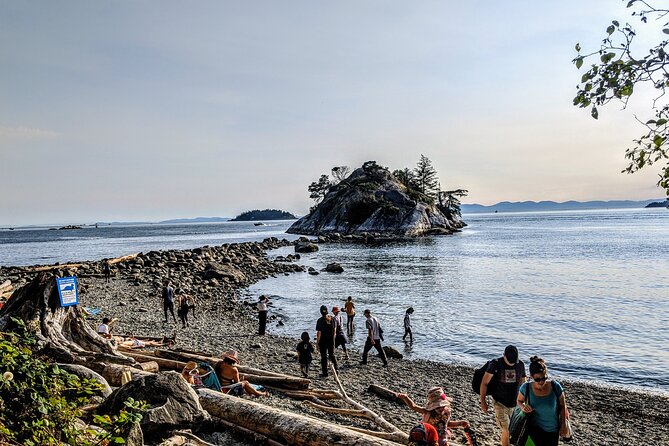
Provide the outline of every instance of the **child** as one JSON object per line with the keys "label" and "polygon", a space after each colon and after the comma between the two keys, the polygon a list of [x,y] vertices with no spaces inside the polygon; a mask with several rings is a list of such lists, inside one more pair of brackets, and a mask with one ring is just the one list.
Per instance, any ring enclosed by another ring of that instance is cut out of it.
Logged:
{"label": "child", "polygon": [[406,336],[408,335],[411,343],[412,342],[413,342],[411,322],[411,318],[410,318],[414,311],[413,307],[409,307],[406,311],[404,319],[404,327],[405,331],[402,339],[405,340]]}
{"label": "child", "polygon": [[314,352],[314,348],[310,341],[310,337],[308,332],[303,332],[301,336],[301,342],[297,345],[298,357],[298,361],[300,364],[300,368],[303,376],[308,378],[309,366],[312,361],[312,353]]}

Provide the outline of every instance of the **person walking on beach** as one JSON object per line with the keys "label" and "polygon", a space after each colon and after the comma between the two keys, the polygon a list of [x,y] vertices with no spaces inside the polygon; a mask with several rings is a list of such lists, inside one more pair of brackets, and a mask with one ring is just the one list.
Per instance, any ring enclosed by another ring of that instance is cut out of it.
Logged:
{"label": "person walking on beach", "polygon": [[311,363],[313,358],[314,348],[310,341],[309,333],[305,331],[301,335],[301,342],[297,344],[298,360],[303,377],[308,377],[309,369]]}
{"label": "person walking on beach", "polygon": [[379,355],[383,362],[384,367],[389,366],[385,352],[382,347],[381,342],[383,338],[383,330],[377,318],[372,315],[370,309],[365,309],[363,313],[366,319],[366,326],[368,333],[363,351],[362,360],[362,364],[367,364],[368,353],[373,346],[378,351]]}
{"label": "person walking on beach", "polygon": [[488,405],[486,397],[489,385],[493,390],[492,395],[494,402],[494,410],[497,424],[501,430],[501,446],[509,446],[509,422],[516,406],[516,400],[520,386],[526,381],[525,364],[519,358],[517,347],[509,344],[504,351],[504,355],[500,358],[490,361],[480,385],[480,407],[483,412],[488,412]]}
{"label": "person walking on beach", "polygon": [[172,286],[171,281],[167,280],[164,287],[162,291],[162,295],[164,314],[164,323],[168,323],[168,311],[170,312],[175,323],[177,322],[176,317],[174,311],[174,303],[175,291]]}
{"label": "person walking on beach", "polygon": [[344,306],[347,316],[347,330],[349,334],[353,334],[354,325],[355,309],[355,305],[353,301],[351,296],[348,296],[347,300]]}
{"label": "person walking on beach", "polygon": [[327,306],[323,305],[320,308],[321,317],[318,320],[316,325],[317,337],[317,344],[321,358],[321,377],[328,377],[328,358],[332,363],[336,371],[338,368],[336,357],[334,355],[334,346],[336,331],[336,324],[333,317],[328,314]]}
{"label": "person walking on beach", "polygon": [[341,313],[338,306],[334,306],[332,309],[336,326],[335,345],[335,349],[341,345],[343,351],[345,356],[345,360],[349,360],[349,356],[346,345],[348,341],[344,328],[343,313]]}
{"label": "person walking on beach", "polygon": [[412,343],[413,341],[411,321],[411,315],[412,315],[414,311],[413,307],[409,307],[406,311],[405,313],[404,320],[404,334],[402,339],[405,340],[406,337],[409,336],[409,342]]}
{"label": "person walking on beach", "polygon": [[269,301],[268,297],[264,295],[261,295],[257,304],[258,316],[259,324],[258,335],[265,335],[266,331],[266,327],[267,319],[268,309],[267,305]]}
{"label": "person walking on beach", "polygon": [[105,260],[103,263],[103,272],[105,280],[105,283],[109,283],[110,282],[111,268],[110,264],[108,260]]}
{"label": "person walking on beach", "polygon": [[468,429],[470,426],[468,421],[462,420],[451,420],[452,411],[451,406],[452,399],[446,396],[442,387],[433,387],[428,391],[426,405],[423,407],[416,405],[406,393],[398,393],[397,397],[403,401],[408,407],[422,415],[422,421],[428,423],[436,428],[438,435],[438,442],[439,446],[447,446],[450,433],[450,428],[461,428]]}
{"label": "person walking on beach", "polygon": [[570,433],[567,423],[568,415],[565,396],[563,388],[559,382],[549,378],[546,362],[536,355],[530,358],[531,363],[529,369],[532,380],[521,385],[517,398],[517,404],[524,413],[531,414],[530,421],[529,436],[536,446],[557,446],[560,436],[569,437]]}
{"label": "person walking on beach", "polygon": [[189,302],[189,297],[185,291],[185,290],[180,289],[177,291],[178,299],[178,310],[177,312],[179,316],[180,320],[182,324],[182,328],[189,326],[188,319],[188,315],[190,307]]}

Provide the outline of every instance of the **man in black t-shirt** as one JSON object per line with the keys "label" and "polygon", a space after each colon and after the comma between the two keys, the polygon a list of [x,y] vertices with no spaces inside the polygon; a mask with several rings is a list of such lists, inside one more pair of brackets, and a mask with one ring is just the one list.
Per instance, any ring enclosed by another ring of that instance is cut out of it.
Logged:
{"label": "man in black t-shirt", "polygon": [[505,348],[503,357],[489,362],[488,368],[482,380],[480,390],[480,405],[483,412],[488,412],[488,406],[486,398],[488,391],[488,386],[494,379],[494,387],[492,395],[494,402],[494,407],[497,423],[502,431],[501,436],[501,446],[509,446],[509,422],[514,410],[516,406],[516,401],[520,385],[526,381],[526,375],[524,363],[518,359],[518,351],[515,346],[510,345]]}
{"label": "man in black t-shirt", "polygon": [[322,317],[318,319],[316,326],[317,334],[317,343],[321,356],[322,377],[328,377],[328,357],[333,364],[336,371],[338,366],[334,353],[335,346],[336,324],[334,318],[328,314],[328,308],[323,304],[320,308],[320,312]]}

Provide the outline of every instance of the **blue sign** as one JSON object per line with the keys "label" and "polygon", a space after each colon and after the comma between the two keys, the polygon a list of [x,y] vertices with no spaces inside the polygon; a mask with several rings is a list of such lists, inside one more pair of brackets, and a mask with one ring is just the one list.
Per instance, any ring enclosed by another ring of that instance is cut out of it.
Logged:
{"label": "blue sign", "polygon": [[79,302],[78,295],[78,291],[77,278],[74,276],[69,276],[71,277],[56,278],[60,301],[62,307],[77,305]]}

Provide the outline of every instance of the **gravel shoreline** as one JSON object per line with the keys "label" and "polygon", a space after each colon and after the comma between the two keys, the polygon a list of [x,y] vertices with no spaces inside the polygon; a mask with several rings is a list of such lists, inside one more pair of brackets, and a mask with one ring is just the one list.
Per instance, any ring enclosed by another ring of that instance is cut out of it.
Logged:
{"label": "gravel shoreline", "polygon": [[[254,309],[240,298],[240,294],[250,283],[273,274],[303,273],[296,265],[273,262],[255,252],[253,265],[236,264],[249,278],[221,286],[217,293],[196,284],[198,280],[191,280],[188,286],[199,299],[195,317],[185,329],[171,321],[164,325],[161,299],[157,286],[159,278],[139,279],[137,271],[131,268],[121,267],[108,285],[96,274],[89,274],[79,279],[85,291],[81,296],[81,305],[101,309],[101,314],[89,318],[94,327],[103,317],[118,318],[115,328],[116,333],[150,336],[176,335],[177,347],[216,354],[231,349],[237,350],[243,364],[299,376],[299,368],[293,353],[298,340],[270,334],[277,320],[270,318],[268,325],[270,335],[258,336]],[[427,389],[436,385],[443,386],[447,394],[453,398],[453,418],[468,420],[476,433],[479,445],[491,446],[499,444],[493,413],[482,414],[478,405],[478,396],[471,391],[472,368],[421,360],[404,360],[390,359],[390,366],[386,370],[377,358],[371,356],[368,365],[361,365],[359,352],[354,352],[349,361],[344,361],[339,349],[340,379],[351,397],[384,417],[390,422],[407,431],[419,420],[419,415],[402,405],[382,399],[366,391],[370,384],[376,384],[409,394],[419,404],[423,403]],[[669,396],[656,392],[644,392],[562,379],[575,435],[574,445],[656,445],[669,444]],[[270,396],[259,401],[283,409],[345,424],[373,428],[372,424],[345,416],[323,413],[272,391]],[[311,369],[312,387],[335,389],[334,378],[318,378],[319,363],[316,357]],[[454,429],[454,442],[467,444],[458,429]],[[230,444],[228,437],[213,437],[208,440],[221,444]],[[0,280],[12,273],[11,269],[0,269]],[[264,268],[264,274],[250,274],[249,268]],[[182,275],[196,273],[184,265]],[[207,292],[206,298],[197,294]]]}

